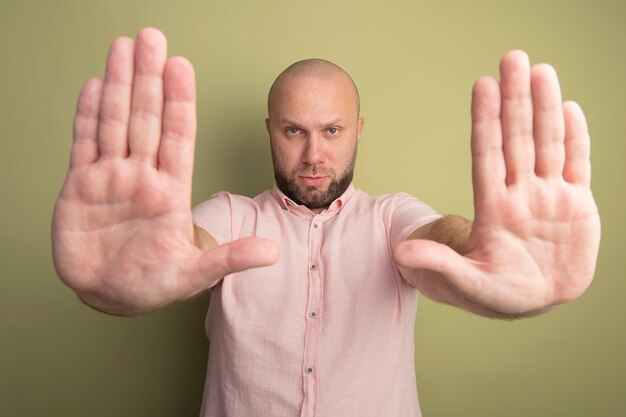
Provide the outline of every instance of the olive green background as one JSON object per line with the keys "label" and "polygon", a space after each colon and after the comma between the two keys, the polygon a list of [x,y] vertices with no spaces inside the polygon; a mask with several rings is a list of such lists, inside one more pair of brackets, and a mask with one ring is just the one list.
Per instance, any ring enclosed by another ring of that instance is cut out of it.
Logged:
{"label": "olive green background", "polygon": [[169,37],[170,53],[189,57],[197,70],[199,127],[194,182],[194,204],[220,189],[252,195],[272,185],[271,165],[264,125],[266,92],[275,76],[294,60],[318,56],[337,62],[352,74],[361,91],[365,130],[357,166],[356,185],[372,194],[407,190],[441,211],[472,217],[469,140],[470,85],[482,74],[497,74],[499,56],[511,48],[528,50],[533,62],[551,62],[559,72],[565,98],[577,100],[586,111],[593,142],[593,187],[603,222],[602,244],[595,282],[581,299],[536,318],[512,322],[492,321],[422,299],[416,325],[416,376],[425,417],[551,416],[626,416],[626,315],[623,242],[626,206],[626,125],[626,1],[326,1],[276,0],[254,1],[32,1],[0,0],[0,188],[0,416],[196,416],[200,405],[208,345],[202,330],[208,296],[140,317],[119,318],[102,315],[81,304],[75,295],[58,280],[52,267],[49,232],[53,204],[67,169],[74,101],[85,78],[101,74],[108,45],[117,35],[134,35],[142,26],[157,26]]}

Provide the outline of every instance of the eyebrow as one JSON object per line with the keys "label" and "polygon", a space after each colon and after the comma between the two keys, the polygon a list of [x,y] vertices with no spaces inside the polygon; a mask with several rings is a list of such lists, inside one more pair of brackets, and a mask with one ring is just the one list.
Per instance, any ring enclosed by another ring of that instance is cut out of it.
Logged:
{"label": "eyebrow", "polygon": [[[337,119],[335,119],[330,121],[330,122],[325,123],[321,123],[325,126],[329,126],[345,124],[345,119],[341,118]],[[281,118],[277,121],[281,124],[291,125],[296,126],[301,126],[301,124],[285,118]]]}

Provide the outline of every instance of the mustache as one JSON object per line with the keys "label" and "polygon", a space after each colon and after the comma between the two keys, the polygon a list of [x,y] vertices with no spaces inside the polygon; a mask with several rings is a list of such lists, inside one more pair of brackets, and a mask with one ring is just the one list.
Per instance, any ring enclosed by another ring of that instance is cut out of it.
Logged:
{"label": "mustache", "polygon": [[319,165],[309,165],[296,170],[296,173],[300,175],[314,176],[319,175],[327,176],[331,176],[335,173],[333,169],[323,167]]}

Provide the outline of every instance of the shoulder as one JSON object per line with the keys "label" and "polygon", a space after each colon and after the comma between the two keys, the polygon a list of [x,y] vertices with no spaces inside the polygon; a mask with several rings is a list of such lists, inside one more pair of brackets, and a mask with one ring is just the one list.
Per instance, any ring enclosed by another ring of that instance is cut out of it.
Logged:
{"label": "shoulder", "polygon": [[365,207],[377,217],[382,219],[388,230],[401,230],[403,235],[440,217],[440,215],[430,206],[421,200],[410,194],[404,192],[390,193],[372,196],[362,191],[357,190],[355,202],[355,206]]}
{"label": "shoulder", "polygon": [[194,224],[200,227],[213,236],[219,244],[238,238],[240,231],[245,224],[252,224],[257,221],[260,213],[264,210],[263,207],[268,207],[270,200],[267,196],[271,196],[270,192],[266,192],[252,198],[227,192],[217,192],[208,199],[195,206],[192,210],[192,216]]}
{"label": "shoulder", "polygon": [[193,208],[194,213],[198,212],[199,213],[209,209],[213,210],[228,209],[230,210],[235,209],[256,208],[267,200],[270,194],[269,190],[253,198],[247,196],[229,193],[231,192],[222,191],[214,194],[208,199],[200,203]]}
{"label": "shoulder", "polygon": [[419,199],[405,192],[390,193],[378,195],[371,195],[361,190],[357,189],[354,195],[354,205],[368,208],[390,214],[394,214],[408,210],[416,210],[421,211],[425,215],[437,213],[431,207]]}

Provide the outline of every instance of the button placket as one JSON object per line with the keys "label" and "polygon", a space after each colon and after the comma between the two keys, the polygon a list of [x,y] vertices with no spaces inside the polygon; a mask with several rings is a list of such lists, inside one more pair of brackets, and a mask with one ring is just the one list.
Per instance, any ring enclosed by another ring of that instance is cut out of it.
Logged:
{"label": "button placket", "polygon": [[319,317],[319,313],[322,302],[323,290],[323,279],[320,262],[323,233],[322,226],[324,219],[318,215],[313,218],[309,224],[308,267],[308,295],[306,309],[306,317],[305,344],[303,371],[303,380],[305,396],[302,411],[302,416],[314,415],[317,401],[317,365],[321,324]]}

